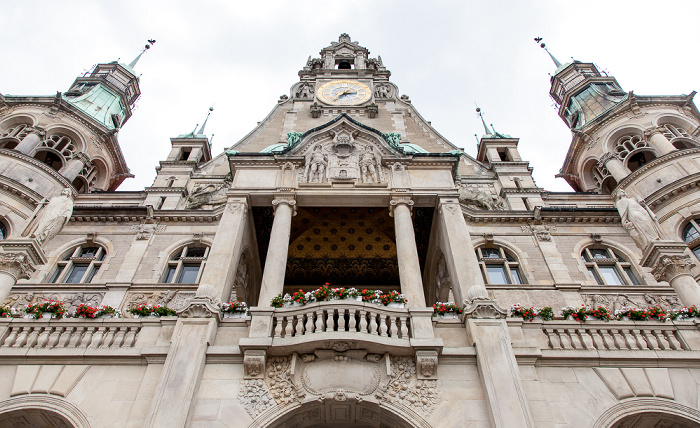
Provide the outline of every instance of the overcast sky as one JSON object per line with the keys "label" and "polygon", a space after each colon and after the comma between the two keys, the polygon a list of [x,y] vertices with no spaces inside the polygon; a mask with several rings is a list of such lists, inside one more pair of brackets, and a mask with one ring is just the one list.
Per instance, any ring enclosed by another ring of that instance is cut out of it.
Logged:
{"label": "overcast sky", "polygon": [[543,1],[308,1],[69,1],[0,0],[0,27],[4,36],[0,46],[0,93],[16,95],[51,95],[68,89],[74,78],[99,62],[132,61],[149,37],[158,41],[135,67],[141,76],[141,96],[133,115],[118,137],[134,179],[125,180],[119,190],[139,190],[152,184],[157,163],[168,155],[171,137],[191,131],[204,118],[211,103],[215,108],[206,130],[214,134],[213,149],[214,155],[237,142],[271,111],[281,94],[288,94],[306,60],[345,32],[371,52],[371,58],[380,55],[402,94],[409,95],[415,107],[447,139],[473,156],[477,153],[474,134],[484,134],[474,108],[477,102],[497,131],[520,138],[521,156],[532,164],[537,185],[551,191],[571,191],[563,180],[553,178],[561,166],[572,135],[558,116],[548,92],[553,64],[532,39],[540,35],[562,63],[570,60],[591,61],[617,78],[623,89],[642,95],[687,94],[700,87],[700,57],[695,49],[700,39],[700,27],[696,24],[700,9],[699,1]]}

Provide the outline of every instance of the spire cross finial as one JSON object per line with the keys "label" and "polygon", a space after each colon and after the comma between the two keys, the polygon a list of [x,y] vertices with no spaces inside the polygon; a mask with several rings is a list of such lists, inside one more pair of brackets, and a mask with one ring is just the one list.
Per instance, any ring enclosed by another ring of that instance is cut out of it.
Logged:
{"label": "spire cross finial", "polygon": [[148,39],[146,45],[145,45],[143,50],[139,53],[135,59],[131,61],[128,66],[133,69],[143,54],[148,50],[155,44],[156,40],[152,39]]}
{"label": "spire cross finial", "polygon": [[561,67],[562,63],[556,59],[546,47],[545,43],[540,41],[544,39],[540,37],[536,37],[535,39],[534,37],[534,41],[539,44],[541,48],[545,50],[552,60],[557,68]]}
{"label": "spire cross finial", "polygon": [[204,134],[204,130],[207,123],[209,117],[213,110],[214,110],[213,105],[208,109],[208,112],[204,122],[203,123],[197,134]]}
{"label": "spire cross finial", "polygon": [[477,104],[476,111],[482,122],[483,126],[485,130],[486,135],[491,135],[493,134],[488,128],[483,117],[481,109],[480,109]]}

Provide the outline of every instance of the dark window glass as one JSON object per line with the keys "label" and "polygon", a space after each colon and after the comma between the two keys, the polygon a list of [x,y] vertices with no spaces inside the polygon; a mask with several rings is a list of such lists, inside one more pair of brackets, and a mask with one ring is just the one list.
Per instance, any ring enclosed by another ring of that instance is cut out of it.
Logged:
{"label": "dark window glass", "polygon": [[499,265],[497,266],[492,265],[490,266],[486,266],[487,271],[489,279],[489,283],[494,284],[510,284],[504,267]]}
{"label": "dark window glass", "polygon": [[49,280],[49,283],[56,283],[58,279],[64,268],[64,266],[58,266],[54,272],[51,276]]}
{"label": "dark window glass", "polygon": [[510,271],[512,279],[515,284],[521,284],[523,283],[518,269],[516,268],[511,268]]}
{"label": "dark window glass", "polygon": [[176,266],[169,266],[166,272],[165,277],[163,281],[165,283],[172,283],[173,281],[176,270]]}
{"label": "dark window glass", "polygon": [[79,257],[96,257],[98,250],[99,252],[99,247],[82,247],[80,252]]}
{"label": "dark window glass", "polygon": [[6,238],[7,236],[7,230],[6,226],[2,223],[0,221],[0,240],[2,240]]}
{"label": "dark window glass", "polygon": [[73,264],[71,269],[64,282],[67,283],[79,283],[83,277],[89,267],[89,264]]}
{"label": "dark window glass", "polygon": [[178,283],[196,283],[197,278],[200,266],[199,264],[183,264]]}
{"label": "dark window glass", "polygon": [[696,228],[691,224],[690,224],[686,226],[686,227],[683,234],[683,238],[686,242],[690,242],[695,239],[699,237],[700,237],[700,234]]}
{"label": "dark window glass", "polygon": [[204,248],[188,248],[186,257],[204,257],[206,249]]}
{"label": "dark window glass", "polygon": [[491,249],[483,248],[481,249],[482,257],[485,258],[501,258],[500,250],[496,249]]}

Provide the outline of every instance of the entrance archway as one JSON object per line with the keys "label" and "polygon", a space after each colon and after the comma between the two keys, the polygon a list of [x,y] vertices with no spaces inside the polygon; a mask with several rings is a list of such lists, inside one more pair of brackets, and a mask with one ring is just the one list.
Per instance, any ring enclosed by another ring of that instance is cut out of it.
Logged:
{"label": "entrance archway", "polygon": [[0,402],[0,428],[32,427],[39,428],[91,428],[85,415],[76,407],[66,400],[52,395],[36,394],[32,394],[14,397]]}
{"label": "entrance archway", "polygon": [[29,408],[20,410],[16,410],[0,414],[0,428],[32,427],[39,428],[76,428],[67,419],[57,413],[43,409]]}
{"label": "entrance archway", "polygon": [[694,408],[689,407],[672,400],[657,398],[634,398],[619,402],[601,415],[592,428],[655,428],[659,427],[670,428],[694,428],[700,426],[700,411]]}
{"label": "entrance archway", "polygon": [[698,423],[679,416],[670,414],[655,412],[644,412],[638,414],[627,416],[613,424],[611,428],[656,428],[660,427],[669,428],[694,428],[698,426]]}
{"label": "entrance archway", "polygon": [[350,398],[340,401],[336,398],[328,398],[322,401],[309,402],[290,410],[283,414],[271,415],[269,419],[255,426],[264,426],[268,428],[411,428],[417,427],[430,428],[429,424],[423,419],[409,410],[400,415],[397,411],[391,410],[372,401],[360,401]]}

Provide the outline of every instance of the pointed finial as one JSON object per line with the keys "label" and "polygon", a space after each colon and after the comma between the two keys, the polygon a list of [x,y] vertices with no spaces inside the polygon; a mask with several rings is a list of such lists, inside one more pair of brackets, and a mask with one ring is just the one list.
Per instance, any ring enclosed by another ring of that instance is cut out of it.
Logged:
{"label": "pointed finial", "polygon": [[492,133],[488,128],[483,117],[481,109],[480,109],[477,104],[476,111],[482,122],[483,126],[485,130],[485,135],[492,135]]}
{"label": "pointed finial", "polygon": [[197,133],[198,134],[204,134],[204,130],[207,123],[209,117],[212,111],[214,110],[212,105],[209,109],[206,117],[201,127]]}
{"label": "pointed finial", "polygon": [[198,126],[200,125],[197,123],[192,131],[188,135],[194,136]]}
{"label": "pointed finial", "polygon": [[562,63],[555,58],[549,51],[546,47],[545,43],[541,42],[544,39],[540,37],[536,37],[535,39],[534,37],[534,41],[539,44],[541,48],[545,50],[552,60],[557,68],[561,67]]}
{"label": "pointed finial", "polygon": [[152,39],[149,39],[144,47],[144,48],[139,54],[128,66],[133,69],[143,54],[148,50],[155,44],[156,40]]}

